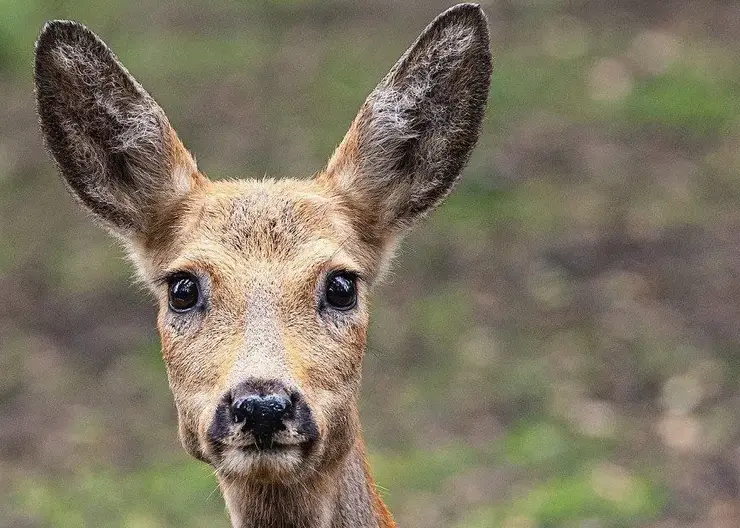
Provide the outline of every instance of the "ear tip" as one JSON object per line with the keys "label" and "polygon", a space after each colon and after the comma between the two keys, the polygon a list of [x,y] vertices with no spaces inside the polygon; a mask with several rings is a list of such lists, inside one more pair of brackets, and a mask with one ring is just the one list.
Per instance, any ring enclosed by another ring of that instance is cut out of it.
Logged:
{"label": "ear tip", "polygon": [[40,58],[56,47],[61,43],[94,45],[98,43],[99,39],[92,31],[82,24],[78,22],[70,20],[52,20],[45,23],[35,44],[36,61],[38,66]]}
{"label": "ear tip", "polygon": [[480,4],[474,3],[461,3],[452,6],[442,13],[463,13],[474,14],[478,16],[486,17]]}
{"label": "ear tip", "polygon": [[490,54],[490,35],[488,25],[488,19],[485,13],[479,4],[471,3],[462,3],[453,6],[440,14],[432,21],[424,32],[427,34],[435,34],[444,28],[456,25],[466,29],[463,31],[472,33],[474,40],[478,41],[478,46]]}
{"label": "ear tip", "polygon": [[41,33],[45,33],[49,31],[60,31],[72,29],[88,29],[81,23],[73,20],[65,19],[54,19],[46,22],[43,27]]}
{"label": "ear tip", "polygon": [[46,22],[42,28],[36,43],[37,50],[41,46],[61,40],[67,40],[83,33],[90,34],[90,30],[80,23],[72,20],[52,20]]}
{"label": "ear tip", "polygon": [[[78,22],[70,20],[52,20],[45,23],[35,44],[35,59],[34,64],[35,70],[34,75],[37,88],[44,79],[55,73],[60,67],[59,57],[54,55],[59,52],[61,47],[65,46],[79,50],[85,50],[85,55],[107,56],[112,54],[104,42],[93,32],[84,25]],[[80,53],[74,59],[76,60],[84,54]]]}
{"label": "ear tip", "polygon": [[440,14],[434,22],[439,22],[443,20],[467,21],[477,26],[482,26],[487,34],[488,21],[487,17],[481,6],[475,3],[462,3],[453,6]]}

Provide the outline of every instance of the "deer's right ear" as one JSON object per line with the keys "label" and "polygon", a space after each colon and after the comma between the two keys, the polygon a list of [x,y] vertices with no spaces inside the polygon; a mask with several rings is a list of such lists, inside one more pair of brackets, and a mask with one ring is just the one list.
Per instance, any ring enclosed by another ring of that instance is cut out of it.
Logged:
{"label": "deer's right ear", "polygon": [[158,212],[207,180],[197,170],[195,162],[180,141],[161,108],[127,71],[110,50],[95,34],[80,24],[68,21],[54,21],[46,24],[36,44],[35,81],[38,113],[45,141],[72,193],[97,218],[116,233],[125,237],[143,236]]}

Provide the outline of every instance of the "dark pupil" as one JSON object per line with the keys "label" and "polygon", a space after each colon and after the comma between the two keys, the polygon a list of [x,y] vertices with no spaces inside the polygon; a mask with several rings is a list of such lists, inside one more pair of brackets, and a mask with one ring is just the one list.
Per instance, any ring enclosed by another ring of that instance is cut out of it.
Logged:
{"label": "dark pupil", "polygon": [[193,279],[185,277],[177,279],[170,285],[170,306],[175,310],[186,310],[193,307],[196,303],[198,299],[198,288],[196,283]]}
{"label": "dark pupil", "polygon": [[344,274],[337,274],[329,277],[327,282],[326,297],[329,304],[335,308],[344,309],[348,309],[354,306],[356,299],[355,283],[353,278]]}

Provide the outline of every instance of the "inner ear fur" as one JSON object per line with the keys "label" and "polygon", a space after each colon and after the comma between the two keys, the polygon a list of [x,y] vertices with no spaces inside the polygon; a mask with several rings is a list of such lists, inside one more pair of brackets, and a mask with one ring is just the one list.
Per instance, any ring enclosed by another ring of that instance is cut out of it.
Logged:
{"label": "inner ear fur", "polygon": [[331,158],[325,172],[318,176],[348,202],[361,228],[397,234],[438,205],[453,188],[477,141],[486,105],[492,67],[487,20],[480,7],[474,4],[460,4],[439,15],[421,34],[364,102],[344,139]]}
{"label": "inner ear fur", "polygon": [[195,162],[183,145],[160,107],[129,73],[103,41],[81,24],[69,21],[53,21],[45,25],[36,44],[35,75],[37,107],[44,139],[70,191],[95,217],[116,233],[127,237],[144,234],[157,213],[187,193],[205,178],[198,173]]}

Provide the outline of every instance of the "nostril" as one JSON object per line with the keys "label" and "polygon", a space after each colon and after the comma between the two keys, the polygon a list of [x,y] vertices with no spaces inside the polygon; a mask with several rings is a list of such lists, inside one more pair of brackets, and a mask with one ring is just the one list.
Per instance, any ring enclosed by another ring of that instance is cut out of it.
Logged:
{"label": "nostril", "polygon": [[273,395],[273,396],[266,397],[262,405],[263,411],[268,414],[277,414],[282,415],[286,413],[291,402],[287,398]]}
{"label": "nostril", "polygon": [[231,406],[232,414],[234,422],[242,422],[253,416],[255,411],[255,399],[258,397],[252,396],[244,397],[234,400]]}

